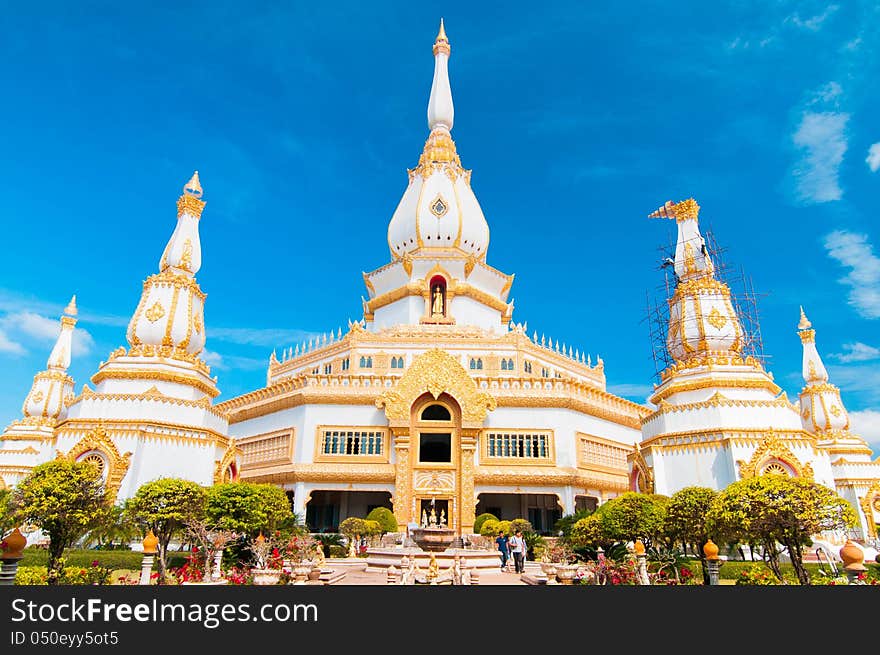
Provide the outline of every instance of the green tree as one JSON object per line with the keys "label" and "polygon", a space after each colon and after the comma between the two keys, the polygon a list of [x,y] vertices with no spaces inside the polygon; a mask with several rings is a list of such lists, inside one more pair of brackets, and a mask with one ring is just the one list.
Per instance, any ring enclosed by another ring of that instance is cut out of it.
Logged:
{"label": "green tree", "polygon": [[86,535],[85,544],[97,543],[98,547],[103,547],[111,545],[115,542],[126,544],[138,538],[139,528],[130,515],[125,512],[124,504],[109,506],[105,520]]}
{"label": "green tree", "polygon": [[709,584],[708,568],[703,549],[710,537],[707,524],[707,517],[711,506],[718,494],[715,490],[704,487],[693,486],[681,489],[672,495],[666,507],[663,531],[670,542],[682,544],[684,552],[690,547],[697,553],[702,565],[704,584]]}
{"label": "green tree", "polygon": [[182,532],[187,521],[199,519],[204,513],[206,493],[204,488],[192,481],[173,478],[161,478],[144,484],[137,491],[135,495],[126,502],[125,514],[145,531],[151,530],[158,539],[158,584],[165,584],[167,548],[173,537]]}
{"label": "green tree", "polygon": [[209,525],[216,529],[228,530],[253,536],[261,532],[271,533],[283,527],[288,529],[295,520],[286,492],[282,488],[269,484],[233,483],[224,483],[209,488],[207,492],[206,519]]}
{"label": "green tree", "polygon": [[665,496],[632,492],[627,492],[601,505],[597,510],[603,535],[611,541],[633,541],[641,539],[645,546],[649,547],[656,541],[662,538],[662,530],[665,514],[665,507],[669,499]]}
{"label": "green tree", "polygon": [[47,578],[49,584],[56,584],[63,568],[63,552],[88,531],[97,526],[105,519],[107,512],[106,494],[100,471],[94,464],[85,462],[73,462],[59,459],[42,464],[34,468],[26,478],[19,483],[14,492],[17,520],[35,525],[48,535],[50,541]]}
{"label": "green tree", "polygon": [[760,545],[765,560],[778,579],[782,580],[777,544],[781,544],[787,552],[800,584],[809,584],[809,575],[803,564],[803,547],[811,542],[811,536],[826,530],[841,530],[856,524],[856,515],[851,505],[830,489],[811,480],[771,474],[746,479],[730,484],[713,502],[708,516],[709,530],[723,539]]}
{"label": "green tree", "polygon": [[380,524],[382,533],[393,533],[397,532],[399,527],[392,511],[385,507],[376,507],[366,515],[366,520],[376,521]]}
{"label": "green tree", "polygon": [[587,509],[583,509],[575,512],[575,513],[566,515],[557,520],[553,527],[555,531],[564,541],[570,538],[573,527],[577,522],[593,514],[595,510]]}
{"label": "green tree", "polygon": [[596,514],[589,514],[573,523],[568,531],[568,537],[563,541],[568,541],[572,546],[579,549],[600,547],[605,540],[602,528],[601,517]]}
{"label": "green tree", "polygon": [[489,520],[498,521],[498,517],[490,513],[483,513],[478,516],[475,519],[473,527],[473,534],[481,534],[481,529],[485,522]]}
{"label": "green tree", "polygon": [[4,535],[16,526],[16,514],[12,491],[8,488],[0,489],[0,535]]}

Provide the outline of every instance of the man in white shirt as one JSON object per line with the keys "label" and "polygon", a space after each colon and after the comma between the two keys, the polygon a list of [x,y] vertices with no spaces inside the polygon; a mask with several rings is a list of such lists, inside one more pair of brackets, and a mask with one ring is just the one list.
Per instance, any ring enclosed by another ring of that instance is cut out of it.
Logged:
{"label": "man in white shirt", "polygon": [[523,535],[521,531],[517,531],[509,541],[510,550],[513,556],[516,573],[524,573],[524,560],[526,552],[526,544]]}

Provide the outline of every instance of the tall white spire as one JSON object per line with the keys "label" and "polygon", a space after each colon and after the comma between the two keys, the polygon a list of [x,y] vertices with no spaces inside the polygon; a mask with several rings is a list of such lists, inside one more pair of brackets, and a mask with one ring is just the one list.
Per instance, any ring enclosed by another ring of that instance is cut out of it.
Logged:
{"label": "tall white spire", "polygon": [[51,370],[62,371],[66,371],[71,362],[72,335],[76,322],[77,309],[76,304],[76,298],[75,294],[65,309],[60,319],[61,325],[61,330],[47,361],[47,367]]}
{"label": "tall white spire", "polygon": [[799,333],[803,346],[802,371],[803,378],[807,385],[821,384],[828,381],[829,376],[816,347],[815,340],[815,331],[812,327],[811,323],[806,316],[802,306],[800,309],[800,320],[798,326]]}
{"label": "tall white spire", "polygon": [[160,259],[160,273],[172,268],[174,273],[187,275],[193,277],[201,267],[201,251],[198,225],[202,210],[205,204],[201,199],[203,193],[197,170],[191,178],[183,188],[183,192],[178,201],[178,220],[174,231]]}
{"label": "tall white spire", "polygon": [[433,81],[428,105],[427,116],[430,130],[441,128],[451,131],[454,120],[454,109],[448,73],[448,61],[451,51],[450,45],[445,32],[444,24],[441,18],[439,31],[433,47],[433,51],[435,58],[435,65]]}
{"label": "tall white spire", "polygon": [[197,170],[183,188],[183,192],[177,202],[177,224],[160,260],[160,272],[147,278],[144,283],[141,299],[128,327],[127,338],[133,349],[129,354],[151,356],[167,356],[184,353],[188,356],[197,356],[203,349],[205,342],[204,301],[206,296],[198,286],[195,276],[201,265],[201,252],[199,236],[199,220],[206,201],[201,200],[202,190]]}

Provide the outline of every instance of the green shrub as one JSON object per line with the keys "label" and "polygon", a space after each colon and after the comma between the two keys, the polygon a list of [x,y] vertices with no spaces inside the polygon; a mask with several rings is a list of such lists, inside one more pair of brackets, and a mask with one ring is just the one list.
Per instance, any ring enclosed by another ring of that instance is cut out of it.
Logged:
{"label": "green shrub", "polygon": [[522,518],[517,518],[510,522],[511,526],[511,535],[517,531],[521,531],[524,536],[535,532],[530,522]]}
{"label": "green shrub", "polygon": [[343,546],[334,544],[329,547],[328,552],[328,557],[342,558],[346,558],[348,554],[348,549]]}
{"label": "green shrub", "polygon": [[740,571],[740,574],[736,581],[736,585],[759,586],[769,586],[780,584],[775,576],[766,566],[760,565],[754,565],[748,569]]}
{"label": "green shrub", "polygon": [[[110,584],[112,570],[94,562],[89,566],[64,566],[58,579],[58,585],[105,585]],[[47,568],[43,566],[19,566],[14,583],[18,585],[47,585]]]}
{"label": "green shrub", "polygon": [[368,527],[364,519],[353,517],[349,517],[342,521],[339,526],[339,531],[348,538],[350,539],[358,535],[362,536],[368,534]]}
{"label": "green shrub", "polygon": [[378,522],[381,527],[382,533],[394,533],[398,531],[399,527],[396,519],[392,511],[385,507],[376,507],[367,515],[366,520],[370,521],[370,520]]}
{"label": "green shrub", "polygon": [[374,536],[379,535],[383,533],[382,527],[378,521],[366,519],[363,522],[365,526],[366,532],[362,533],[362,536]]}
{"label": "green shrub", "polygon": [[498,532],[503,532],[505,535],[510,536],[513,534],[512,527],[512,521],[498,521],[496,528],[496,536]]}
{"label": "green shrub", "polygon": [[480,534],[487,537],[493,537],[497,535],[499,530],[498,531],[499,521],[491,518],[485,521],[484,521],[481,527]]}
{"label": "green shrub", "polygon": [[499,521],[498,517],[490,513],[483,513],[476,517],[473,527],[473,533],[478,534],[482,534],[481,529],[486,521],[491,520],[497,522]]}

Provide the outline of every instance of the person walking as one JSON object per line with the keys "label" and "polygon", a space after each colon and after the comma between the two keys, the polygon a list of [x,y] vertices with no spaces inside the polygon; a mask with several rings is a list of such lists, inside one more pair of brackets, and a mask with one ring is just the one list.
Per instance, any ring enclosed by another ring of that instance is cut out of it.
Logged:
{"label": "person walking", "polygon": [[522,532],[518,530],[510,540],[509,544],[511,553],[514,561],[515,571],[520,574],[524,572],[524,561],[527,547]]}
{"label": "person walking", "polygon": [[498,536],[495,541],[501,557],[501,571],[505,571],[507,568],[507,563],[509,555],[509,540],[506,534],[503,531],[498,533]]}

